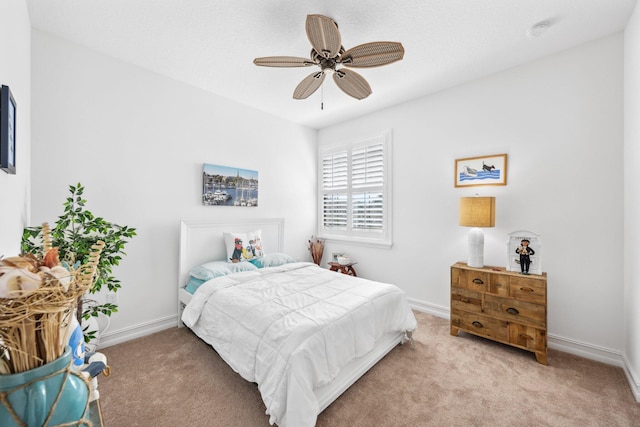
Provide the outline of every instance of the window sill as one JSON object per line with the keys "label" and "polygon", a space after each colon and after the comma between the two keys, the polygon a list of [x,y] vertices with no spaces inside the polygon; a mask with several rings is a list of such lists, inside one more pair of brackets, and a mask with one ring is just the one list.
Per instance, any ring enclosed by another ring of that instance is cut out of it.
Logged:
{"label": "window sill", "polygon": [[393,242],[379,239],[371,239],[358,237],[348,236],[326,235],[320,235],[317,237],[326,241],[332,241],[349,243],[361,246],[375,247],[380,248],[391,248]]}

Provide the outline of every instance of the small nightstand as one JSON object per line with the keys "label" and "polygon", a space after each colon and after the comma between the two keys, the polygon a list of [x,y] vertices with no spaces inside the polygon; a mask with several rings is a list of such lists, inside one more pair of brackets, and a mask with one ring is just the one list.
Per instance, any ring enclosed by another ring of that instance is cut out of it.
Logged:
{"label": "small nightstand", "polygon": [[344,265],[337,262],[329,262],[330,270],[357,277],[356,271],[353,267],[353,265],[357,264],[357,262],[349,263]]}

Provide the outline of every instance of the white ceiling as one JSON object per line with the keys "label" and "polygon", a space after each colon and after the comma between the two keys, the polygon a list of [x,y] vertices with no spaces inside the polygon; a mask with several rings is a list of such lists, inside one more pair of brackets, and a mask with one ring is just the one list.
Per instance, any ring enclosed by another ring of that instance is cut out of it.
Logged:
{"label": "white ceiling", "polygon": [[[294,0],[27,0],[32,27],[202,89],[304,125],[320,128],[415,98],[548,55],[622,30],[635,5],[635,0]],[[305,100],[293,100],[292,94],[299,81],[312,72],[312,68],[275,68],[257,67],[252,62],[255,57],[280,55],[308,57],[311,48],[305,32],[306,14],[323,14],[338,22],[345,49],[371,41],[400,41],[405,49],[404,60],[386,66],[357,70],[370,83],[373,93],[368,98],[358,101],[342,93],[328,77],[322,88]],[[538,37],[528,36],[528,29],[542,21],[550,22],[549,29]],[[324,98],[324,110],[319,109]]]}

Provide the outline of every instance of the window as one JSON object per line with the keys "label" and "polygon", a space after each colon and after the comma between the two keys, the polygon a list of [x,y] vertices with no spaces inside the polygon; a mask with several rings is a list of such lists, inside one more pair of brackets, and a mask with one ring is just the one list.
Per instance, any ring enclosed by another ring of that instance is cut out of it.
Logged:
{"label": "window", "polygon": [[339,146],[328,146],[320,149],[319,163],[319,235],[325,238],[391,246],[391,132],[382,135]]}

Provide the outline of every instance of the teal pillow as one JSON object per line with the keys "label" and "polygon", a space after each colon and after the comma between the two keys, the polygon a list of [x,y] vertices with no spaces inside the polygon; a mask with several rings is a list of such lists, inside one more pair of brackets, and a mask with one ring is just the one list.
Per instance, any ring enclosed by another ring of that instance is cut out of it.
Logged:
{"label": "teal pillow", "polygon": [[192,277],[206,281],[216,277],[220,277],[229,274],[233,272],[230,268],[231,263],[228,263],[224,261],[212,261],[193,268],[190,272],[190,274]]}
{"label": "teal pillow", "polygon": [[196,277],[190,276],[190,279],[188,283],[185,288],[186,291],[192,294],[194,294],[197,289],[205,282],[205,280],[194,278]]}
{"label": "teal pillow", "polygon": [[235,263],[223,261],[212,261],[193,268],[189,273],[192,277],[206,281],[214,278],[224,276],[232,273],[257,270],[257,267],[247,262],[241,262]]}
{"label": "teal pillow", "polygon": [[227,267],[234,273],[239,272],[250,271],[254,271],[258,269],[258,268],[251,263],[249,262],[239,262],[237,263],[226,263]]}
{"label": "teal pillow", "polygon": [[252,259],[248,261],[258,268],[272,267],[295,262],[293,258],[287,254],[283,253],[270,253],[258,258]]}

